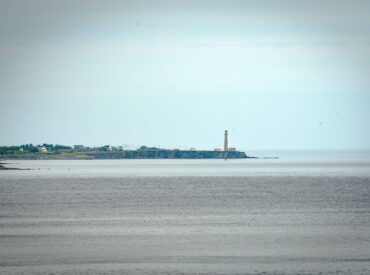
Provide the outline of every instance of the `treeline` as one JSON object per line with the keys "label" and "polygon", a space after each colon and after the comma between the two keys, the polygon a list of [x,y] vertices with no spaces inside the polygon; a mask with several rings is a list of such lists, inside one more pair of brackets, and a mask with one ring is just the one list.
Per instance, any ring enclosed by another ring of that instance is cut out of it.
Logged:
{"label": "treeline", "polygon": [[18,146],[0,146],[0,155],[14,154],[18,154],[33,153],[39,152],[41,147],[45,147],[47,150],[53,152],[53,151],[71,149],[73,148],[70,146],[56,144],[56,145],[51,144],[47,144],[45,143],[41,145],[35,145],[31,144],[26,144]]}

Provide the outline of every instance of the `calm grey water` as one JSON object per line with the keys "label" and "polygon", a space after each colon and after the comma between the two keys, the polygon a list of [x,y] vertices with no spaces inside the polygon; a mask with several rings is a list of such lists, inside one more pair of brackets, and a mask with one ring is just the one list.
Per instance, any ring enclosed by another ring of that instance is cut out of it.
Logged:
{"label": "calm grey water", "polygon": [[369,274],[370,267],[370,158],[368,153],[355,152],[350,155],[321,156],[313,154],[303,159],[302,155],[274,160],[115,160],[83,161],[8,161],[10,166],[35,169],[16,171],[0,171],[0,273],[7,274],[178,274],[186,273],[227,274],[310,274],[314,273],[351,274]]}

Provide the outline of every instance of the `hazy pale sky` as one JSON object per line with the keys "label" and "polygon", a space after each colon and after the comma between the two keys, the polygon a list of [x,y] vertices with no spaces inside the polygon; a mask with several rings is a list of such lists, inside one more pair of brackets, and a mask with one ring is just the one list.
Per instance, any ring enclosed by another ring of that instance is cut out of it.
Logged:
{"label": "hazy pale sky", "polygon": [[0,0],[0,145],[32,144],[45,143],[99,145],[103,144],[138,146],[143,145],[176,148],[195,147],[204,150],[222,146],[224,129],[230,131],[230,145],[245,150],[278,149],[370,149],[370,9],[370,1],[231,1],[76,1],[36,1]]}

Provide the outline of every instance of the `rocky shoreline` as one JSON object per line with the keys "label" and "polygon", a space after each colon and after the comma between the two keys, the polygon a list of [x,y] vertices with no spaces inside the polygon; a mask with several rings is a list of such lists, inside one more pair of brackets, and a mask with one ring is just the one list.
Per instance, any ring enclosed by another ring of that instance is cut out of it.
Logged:
{"label": "rocky shoreline", "polygon": [[15,168],[10,168],[6,167],[1,164],[0,165],[0,170],[21,170],[23,169]]}
{"label": "rocky shoreline", "polygon": [[32,169],[28,169],[14,168],[10,168],[3,165],[5,165],[8,163],[0,163],[0,170],[30,170]]}

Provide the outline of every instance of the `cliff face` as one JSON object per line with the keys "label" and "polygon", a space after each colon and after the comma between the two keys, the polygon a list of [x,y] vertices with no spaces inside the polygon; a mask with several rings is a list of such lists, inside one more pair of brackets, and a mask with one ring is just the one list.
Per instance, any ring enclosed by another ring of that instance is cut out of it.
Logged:
{"label": "cliff face", "polygon": [[248,158],[244,152],[234,151],[225,152],[221,151],[184,151],[162,150],[138,150],[136,151],[126,151],[88,152],[81,154],[82,153],[46,154],[42,154],[12,155],[6,155],[0,156],[0,158],[7,159],[218,159],[227,158],[231,159],[242,158]]}

